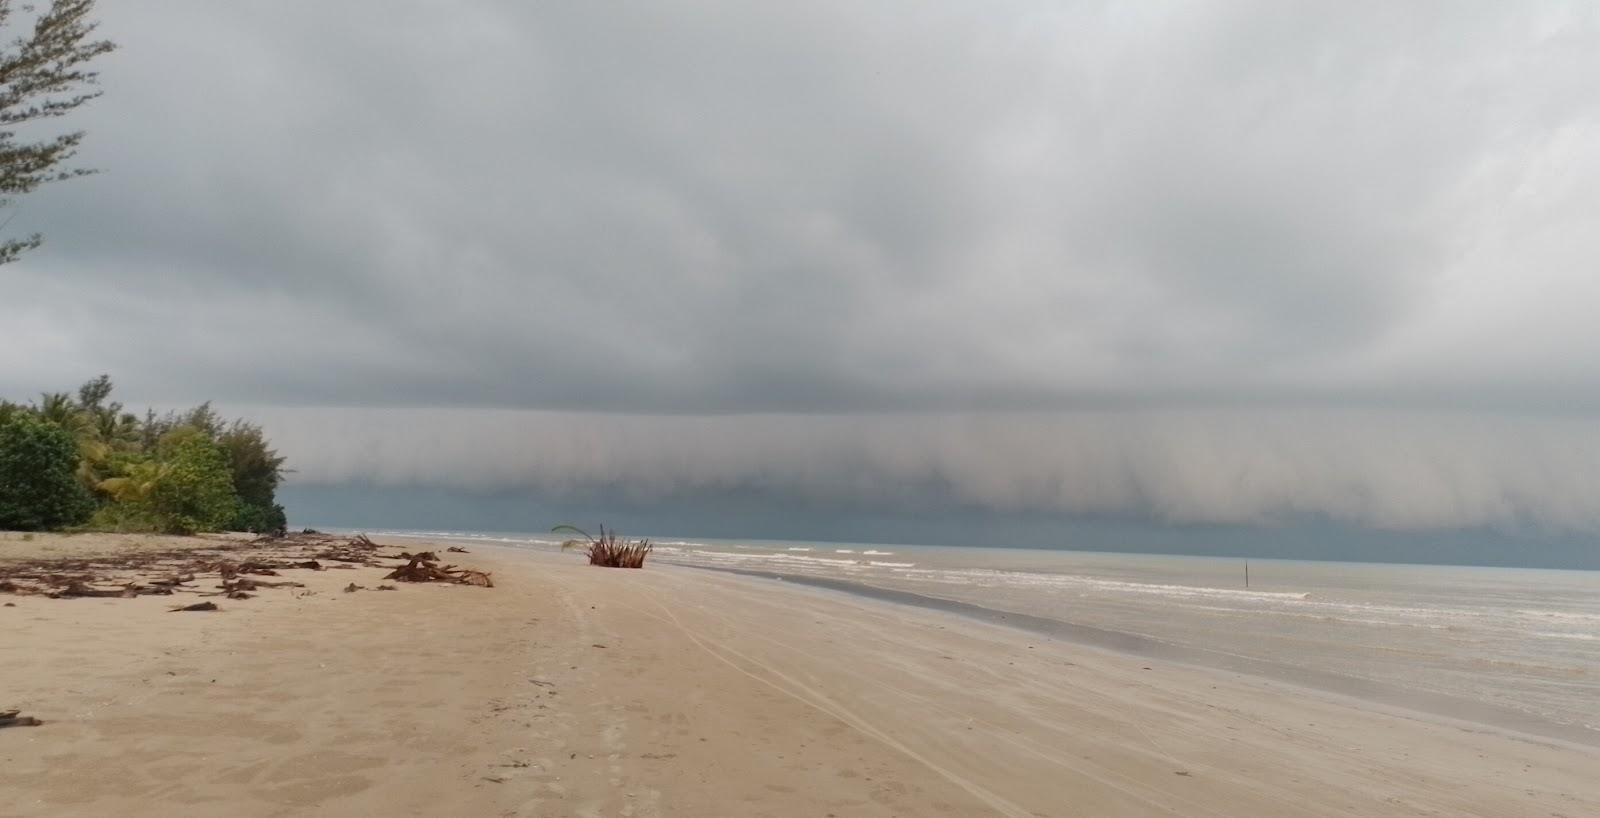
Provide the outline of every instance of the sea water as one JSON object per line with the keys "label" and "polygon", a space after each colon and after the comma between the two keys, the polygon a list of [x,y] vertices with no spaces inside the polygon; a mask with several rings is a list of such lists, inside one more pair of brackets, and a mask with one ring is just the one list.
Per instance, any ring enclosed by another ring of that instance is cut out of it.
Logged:
{"label": "sea water", "polygon": [[[1544,725],[1560,729],[1533,731],[1600,744],[1600,572],[1250,559],[1241,559],[1053,550],[668,538],[656,541],[654,558],[663,562],[791,578],[941,607],[1101,644],[1387,699],[1471,720],[1496,721],[1516,728]],[[542,549],[560,546],[550,535],[503,535],[468,532],[388,532],[418,536],[455,537]]]}

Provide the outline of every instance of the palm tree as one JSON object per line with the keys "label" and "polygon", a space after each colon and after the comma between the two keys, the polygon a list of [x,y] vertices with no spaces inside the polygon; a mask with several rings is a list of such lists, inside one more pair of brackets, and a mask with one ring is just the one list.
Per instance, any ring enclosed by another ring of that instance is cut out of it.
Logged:
{"label": "palm tree", "polygon": [[41,400],[36,410],[40,417],[70,431],[80,422],[77,407],[69,393],[58,392],[56,393],[41,393]]}

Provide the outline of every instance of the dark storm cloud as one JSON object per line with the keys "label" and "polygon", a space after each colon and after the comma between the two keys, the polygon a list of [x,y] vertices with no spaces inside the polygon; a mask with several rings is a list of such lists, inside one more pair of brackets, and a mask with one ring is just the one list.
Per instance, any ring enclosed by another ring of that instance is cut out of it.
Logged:
{"label": "dark storm cloud", "polygon": [[1527,419],[1411,412],[1207,411],[857,415],[632,416],[514,411],[277,409],[258,411],[297,468],[294,483],[311,486],[366,482],[388,487],[444,486],[561,501],[607,493],[647,504],[755,493],[787,498],[799,508],[874,509],[911,513],[957,509],[987,512],[1135,516],[1172,524],[1255,525],[1310,517],[1393,531],[1486,527],[1561,532],[1600,531],[1600,421]]}
{"label": "dark storm cloud", "polygon": [[[522,454],[544,456],[552,409],[578,441],[595,428],[594,466],[648,494],[677,479],[740,486],[767,474],[798,497],[886,481],[988,508],[1122,509],[1178,520],[1250,520],[1303,511],[1399,528],[1539,517],[1563,528],[1594,526],[1590,473],[1558,441],[1585,452],[1600,397],[1593,305],[1600,302],[1600,96],[1600,21],[1583,3],[1292,4],[946,3],[670,4],[367,2],[106,4],[104,33],[123,45],[103,66],[105,93],[80,122],[91,131],[82,158],[107,173],[44,190],[21,203],[10,229],[46,231],[47,247],[0,272],[0,394],[22,395],[109,370],[135,401],[307,406],[357,428],[373,413],[332,407],[493,407],[537,411],[509,425],[511,458],[417,460],[441,482],[466,487],[556,479],[512,467]],[[394,447],[419,447],[404,425],[376,424],[391,437],[357,444],[287,429],[300,480],[399,479]],[[1420,467],[1394,457],[1434,414],[1466,408],[1485,423],[1429,439]],[[987,429],[1032,428],[1036,438],[986,431],[1016,458],[935,434],[965,412]],[[1084,408],[1153,411],[1163,419],[1110,432]],[[587,414],[681,415],[698,445],[674,449],[675,419]],[[1268,452],[1248,431],[1265,415],[1276,420]],[[1521,460],[1502,441],[1535,440]],[[1248,476],[1216,482],[1213,466]]]}
{"label": "dark storm cloud", "polygon": [[108,370],[154,394],[270,402],[451,404],[682,411],[967,407],[1042,408],[1092,401],[1342,395],[1379,402],[1401,398],[1418,381],[1483,397],[1514,372],[1534,391],[1565,389],[1600,343],[1571,304],[1596,297],[1596,241],[1579,214],[1596,212],[1596,101],[1580,78],[1599,73],[1593,12],[1582,5],[1301,7],[1279,3],[1134,9],[1119,5],[672,4],[618,10],[592,4],[232,4],[107,5],[105,31],[124,46],[105,66],[106,95],[83,120],[93,134],[83,157],[109,172],[42,193],[24,204],[15,224],[48,231],[50,247],[12,269],[3,319],[29,336],[3,359],[7,389],[42,387],[65,371]]}

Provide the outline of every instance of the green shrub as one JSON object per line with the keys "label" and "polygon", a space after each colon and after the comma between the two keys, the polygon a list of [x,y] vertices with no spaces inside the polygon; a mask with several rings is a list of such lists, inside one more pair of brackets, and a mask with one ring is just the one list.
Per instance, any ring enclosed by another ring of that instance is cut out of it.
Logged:
{"label": "green shrub", "polygon": [[124,533],[162,533],[165,529],[162,521],[155,516],[146,503],[126,502],[112,502],[101,506],[89,519],[83,527],[85,530]]}
{"label": "green shrub", "polygon": [[283,533],[287,527],[286,515],[282,506],[274,503],[265,506],[253,504],[241,500],[233,519],[226,527],[229,531],[245,531],[255,533]]}
{"label": "green shrub", "polygon": [[27,530],[48,530],[76,524],[86,520],[94,508],[92,497],[76,476],[78,452],[73,436],[58,426],[41,420],[26,412],[11,412],[0,426],[0,529]]}
{"label": "green shrub", "polygon": [[159,447],[160,473],[141,502],[163,533],[182,534],[221,530],[233,521],[239,506],[234,490],[227,456],[223,449],[199,433],[180,429],[164,438]]}

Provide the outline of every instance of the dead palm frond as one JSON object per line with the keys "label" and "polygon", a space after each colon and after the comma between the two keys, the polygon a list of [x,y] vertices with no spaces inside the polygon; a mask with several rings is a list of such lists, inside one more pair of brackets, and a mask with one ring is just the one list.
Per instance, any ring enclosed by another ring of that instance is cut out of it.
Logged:
{"label": "dead palm frond", "polygon": [[580,534],[584,539],[568,539],[561,544],[562,550],[578,550],[588,558],[590,564],[605,567],[641,568],[654,547],[647,538],[630,542],[618,536],[614,530],[608,530],[601,524],[598,538],[570,524],[553,527],[552,532],[570,532]]}

